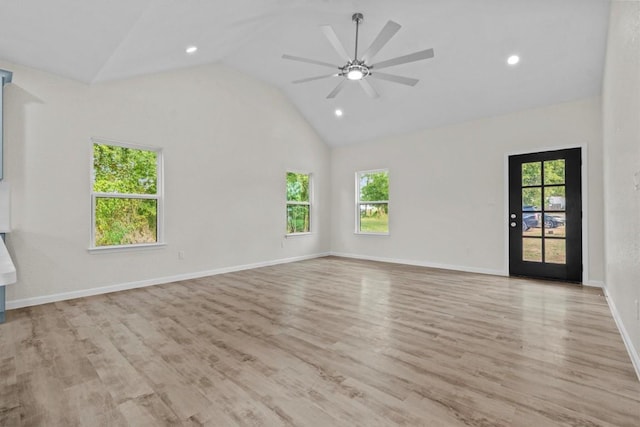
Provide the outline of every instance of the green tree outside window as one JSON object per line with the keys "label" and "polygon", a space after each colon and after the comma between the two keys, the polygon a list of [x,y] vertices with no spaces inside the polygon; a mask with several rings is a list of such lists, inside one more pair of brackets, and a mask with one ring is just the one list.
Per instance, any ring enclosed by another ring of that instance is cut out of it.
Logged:
{"label": "green tree outside window", "polygon": [[158,152],[154,151],[100,143],[93,143],[93,181],[92,192],[94,211],[94,247],[154,243],[158,242],[158,213],[159,209],[158,178]]}
{"label": "green tree outside window", "polygon": [[389,180],[388,171],[384,170],[380,171],[362,172],[358,173],[358,206],[359,216],[358,231],[365,233],[388,233],[389,229],[389,209],[388,205],[389,195]]}
{"label": "green tree outside window", "polygon": [[311,205],[310,198],[310,174],[290,172],[287,172],[286,177],[287,191],[287,234],[304,233],[310,232],[310,209]]}

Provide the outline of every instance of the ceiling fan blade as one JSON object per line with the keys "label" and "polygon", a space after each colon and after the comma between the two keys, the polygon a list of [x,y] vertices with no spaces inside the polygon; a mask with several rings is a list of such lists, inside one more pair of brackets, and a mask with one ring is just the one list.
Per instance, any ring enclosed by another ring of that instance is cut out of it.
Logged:
{"label": "ceiling fan blade", "polygon": [[281,58],[296,61],[309,63],[327,67],[335,69],[339,69],[339,67],[333,64],[316,60],[301,57],[284,54]]}
{"label": "ceiling fan blade", "polygon": [[370,77],[402,84],[410,86],[414,86],[420,81],[417,79],[411,78],[395,75],[385,73],[377,72],[371,72]]}
{"label": "ceiling fan blade", "polygon": [[336,73],[334,74],[333,74],[318,76],[301,79],[297,80],[291,82],[295,84],[299,83],[303,83],[326,78],[339,76],[340,75]]}
{"label": "ceiling fan blade", "polygon": [[364,91],[372,98],[378,98],[379,94],[378,93],[368,81],[364,79],[360,79],[359,82]]}
{"label": "ceiling fan blade", "polygon": [[347,80],[348,79],[343,79],[334,89],[333,91],[328,94],[327,99],[331,99],[336,97],[336,96],[342,89]]}
{"label": "ceiling fan blade", "polygon": [[421,60],[428,59],[434,57],[434,50],[432,48],[421,51],[415,52],[414,53],[398,57],[383,61],[372,65],[371,68],[378,69],[384,68],[388,67]]}
{"label": "ceiling fan blade", "polygon": [[342,59],[348,62],[352,60],[351,59],[345,49],[343,45],[339,40],[335,32],[331,26],[327,25],[322,25],[321,29],[325,36],[339,55],[340,55]]}
{"label": "ceiling fan blade", "polygon": [[364,54],[363,53],[362,60],[365,62],[370,62],[374,57],[388,42],[398,31],[401,27],[401,25],[393,21],[389,20],[385,25],[372,43]]}

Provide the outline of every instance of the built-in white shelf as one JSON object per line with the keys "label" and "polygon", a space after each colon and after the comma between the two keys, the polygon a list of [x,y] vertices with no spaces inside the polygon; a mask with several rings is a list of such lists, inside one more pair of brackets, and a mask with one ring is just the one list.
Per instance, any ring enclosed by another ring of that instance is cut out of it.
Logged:
{"label": "built-in white shelf", "polygon": [[0,237],[0,286],[4,286],[12,284],[16,282],[17,280],[16,268],[15,267],[8,251],[3,241]]}

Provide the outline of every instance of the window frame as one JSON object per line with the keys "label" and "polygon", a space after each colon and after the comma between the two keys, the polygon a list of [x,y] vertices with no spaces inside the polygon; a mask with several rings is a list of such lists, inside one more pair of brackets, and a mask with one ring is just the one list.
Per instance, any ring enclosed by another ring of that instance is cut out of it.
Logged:
{"label": "window frame", "polygon": [[387,231],[383,232],[361,231],[361,220],[360,213],[361,205],[382,204],[387,204],[387,211],[388,213],[390,204],[389,199],[377,201],[360,201],[361,191],[360,183],[362,175],[374,173],[386,172],[388,179],[389,175],[389,168],[380,168],[376,169],[356,171],[355,176],[355,234],[361,235],[384,236],[388,236],[390,233],[390,223],[389,218],[387,224]]}
{"label": "window frame", "polygon": [[[314,223],[312,211],[314,191],[313,185],[314,179],[313,173],[309,172],[289,169],[285,173],[285,237],[291,237],[309,235],[313,233],[313,225]],[[304,202],[294,201],[289,201],[287,198],[287,176],[289,173],[308,176],[308,201]],[[309,214],[309,231],[297,232],[290,233],[287,231],[288,227],[288,210],[289,206],[308,206]]]}
{"label": "window frame", "polygon": [[[91,212],[89,252],[96,252],[122,251],[149,248],[157,248],[167,245],[164,241],[164,170],[164,163],[163,149],[160,147],[149,146],[125,142],[92,137],[90,141],[91,152],[90,159],[90,188]],[[95,174],[94,167],[94,144],[103,145],[107,145],[137,150],[151,151],[156,153],[156,194],[117,193],[101,192],[94,192],[94,185]],[[150,243],[139,243],[120,245],[96,246],[95,232],[96,228],[96,200],[99,198],[139,199],[150,200],[156,200],[157,211],[156,214],[156,242]]]}
{"label": "window frame", "polygon": [[3,150],[4,142],[3,134],[4,126],[3,118],[4,102],[4,86],[12,82],[13,72],[2,69],[0,69],[0,180],[2,180],[4,176],[4,148]]}

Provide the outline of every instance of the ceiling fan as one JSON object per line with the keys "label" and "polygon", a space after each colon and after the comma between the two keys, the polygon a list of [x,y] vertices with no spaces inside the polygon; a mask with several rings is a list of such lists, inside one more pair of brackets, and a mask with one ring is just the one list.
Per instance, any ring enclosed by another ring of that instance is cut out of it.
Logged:
{"label": "ceiling fan", "polygon": [[322,61],[284,54],[281,58],[296,61],[304,62],[336,69],[337,73],[306,78],[293,81],[292,83],[303,83],[331,77],[342,77],[340,83],[328,94],[327,99],[335,98],[337,94],[341,91],[348,80],[357,81],[368,95],[373,98],[379,97],[378,93],[366,79],[370,77],[415,87],[419,80],[417,79],[379,72],[377,70],[406,63],[427,59],[434,57],[434,52],[432,48],[397,57],[376,63],[370,64],[375,56],[402,27],[394,21],[389,20],[366,51],[360,58],[358,54],[358,34],[359,26],[363,20],[363,13],[354,13],[351,20],[356,23],[355,46],[354,58],[350,57],[331,26],[327,25],[321,26],[321,30],[338,54],[347,62],[342,67]]}

